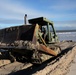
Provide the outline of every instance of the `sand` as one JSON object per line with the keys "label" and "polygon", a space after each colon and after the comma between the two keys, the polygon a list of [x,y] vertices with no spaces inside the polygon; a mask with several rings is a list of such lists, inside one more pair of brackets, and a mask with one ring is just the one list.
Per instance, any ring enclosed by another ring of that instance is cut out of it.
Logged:
{"label": "sand", "polygon": [[66,75],[76,75],[76,55],[75,58],[72,64],[71,65],[69,73]]}
{"label": "sand", "polygon": [[1,52],[0,54],[0,67],[7,64],[11,63],[12,62],[8,59],[5,58],[7,57],[2,56]]}

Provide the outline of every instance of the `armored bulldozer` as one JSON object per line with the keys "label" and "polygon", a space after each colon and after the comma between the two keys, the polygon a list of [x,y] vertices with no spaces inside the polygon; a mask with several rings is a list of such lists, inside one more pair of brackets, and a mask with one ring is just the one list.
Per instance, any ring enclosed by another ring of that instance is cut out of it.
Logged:
{"label": "armored bulldozer", "polygon": [[17,26],[6,28],[0,30],[0,50],[4,50],[9,52],[8,53],[11,57],[12,55],[12,58],[17,60],[18,61],[25,60],[29,60],[31,63],[40,64],[45,61],[53,57],[57,56],[60,52],[60,47],[56,45],[55,45],[58,41],[59,43],[58,37],[54,28],[53,22],[43,17],[38,17],[40,18],[36,18],[28,20],[30,24],[29,25],[25,25]]}

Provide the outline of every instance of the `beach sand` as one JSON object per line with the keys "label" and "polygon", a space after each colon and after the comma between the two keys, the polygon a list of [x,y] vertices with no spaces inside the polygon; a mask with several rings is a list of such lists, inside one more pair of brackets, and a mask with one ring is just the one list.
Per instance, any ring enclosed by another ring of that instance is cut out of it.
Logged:
{"label": "beach sand", "polygon": [[76,75],[76,55],[75,58],[72,64],[71,65],[69,73],[66,74],[69,75]]}

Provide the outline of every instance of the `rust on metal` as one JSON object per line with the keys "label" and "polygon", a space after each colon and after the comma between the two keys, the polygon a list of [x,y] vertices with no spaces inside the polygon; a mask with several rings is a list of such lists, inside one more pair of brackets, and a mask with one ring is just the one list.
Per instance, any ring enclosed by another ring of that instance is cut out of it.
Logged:
{"label": "rust on metal", "polygon": [[52,55],[57,56],[57,53],[53,50],[48,47],[44,46],[46,45],[40,44],[40,46],[41,50],[47,53]]}

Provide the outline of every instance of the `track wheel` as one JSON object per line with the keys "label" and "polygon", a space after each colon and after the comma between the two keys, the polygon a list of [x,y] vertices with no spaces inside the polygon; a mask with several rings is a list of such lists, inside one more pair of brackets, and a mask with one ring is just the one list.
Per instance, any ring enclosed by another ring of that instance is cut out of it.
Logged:
{"label": "track wheel", "polygon": [[37,51],[39,50],[34,50],[32,58],[32,63],[37,64],[38,64],[42,63],[41,56],[39,52]]}

